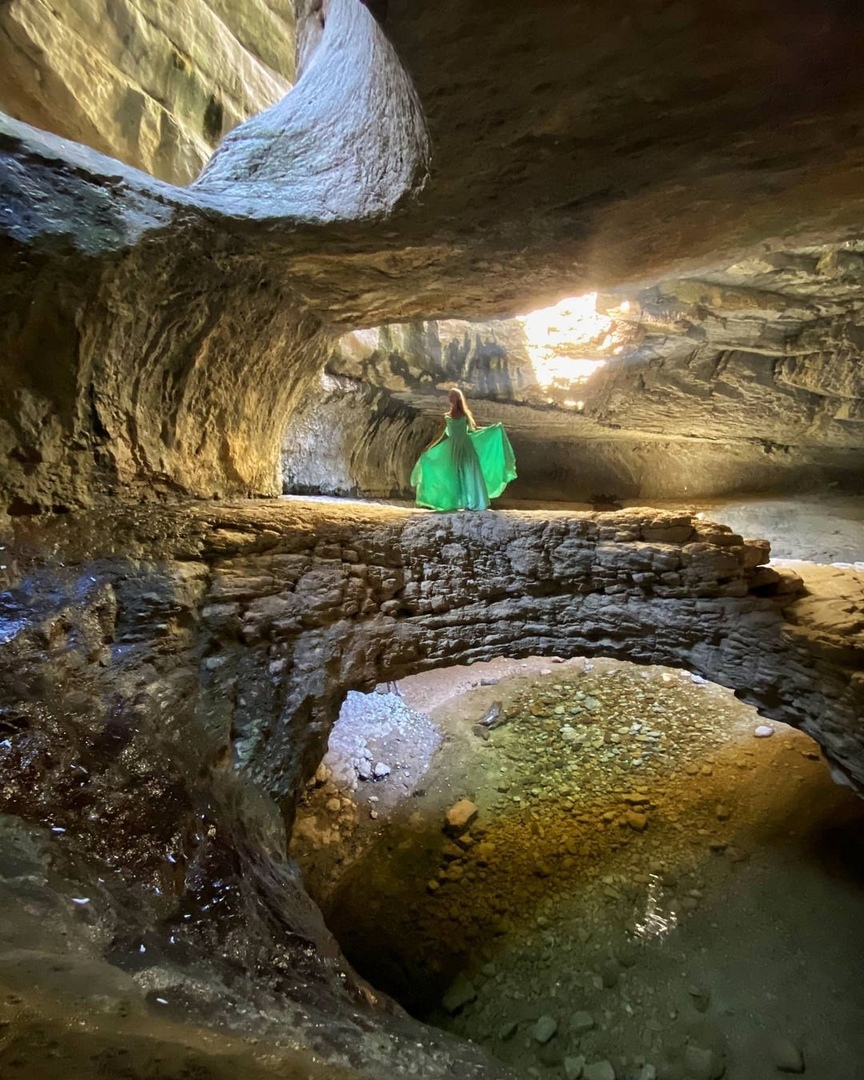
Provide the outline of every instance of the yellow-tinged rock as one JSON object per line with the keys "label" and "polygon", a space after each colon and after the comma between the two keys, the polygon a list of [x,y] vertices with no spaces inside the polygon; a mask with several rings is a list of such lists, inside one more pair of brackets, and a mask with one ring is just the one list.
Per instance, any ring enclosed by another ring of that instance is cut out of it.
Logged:
{"label": "yellow-tinged rock", "polygon": [[194,179],[224,134],[242,121],[272,105],[289,91],[294,75],[294,19],[287,0],[127,0],[120,6],[104,0],[65,0],[62,5],[49,5],[40,0],[12,0],[0,6],[0,109],[21,120],[92,147],[171,182],[184,184]]}

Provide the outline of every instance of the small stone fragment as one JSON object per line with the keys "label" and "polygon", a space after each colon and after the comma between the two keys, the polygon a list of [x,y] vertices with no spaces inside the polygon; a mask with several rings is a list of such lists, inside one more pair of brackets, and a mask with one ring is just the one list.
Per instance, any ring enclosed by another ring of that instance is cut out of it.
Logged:
{"label": "small stone fragment", "polygon": [[391,767],[385,763],[379,762],[374,765],[372,772],[373,778],[376,780],[380,780],[385,778],[391,774]]}
{"label": "small stone fragment", "polygon": [[653,1064],[645,1063],[637,1074],[636,1080],[656,1080],[657,1076],[657,1072],[656,1068]]}
{"label": "small stone fragment", "polygon": [[581,1035],[591,1030],[595,1027],[595,1021],[591,1014],[585,1011],[577,1011],[572,1017],[570,1027],[572,1033],[576,1035]]}
{"label": "small stone fragment", "polygon": [[644,831],[648,823],[648,819],[646,814],[631,809],[627,811],[626,820],[630,828],[640,832]]}
{"label": "small stone fragment", "polygon": [[473,802],[466,798],[463,798],[453,805],[447,812],[446,818],[448,828],[457,831],[462,831],[467,828],[476,817],[478,813],[478,808]]}
{"label": "small stone fragment", "polygon": [[767,738],[773,735],[775,729],[769,725],[758,725],[754,731],[754,736],[757,738]]}
{"label": "small stone fragment", "polygon": [[806,1069],[803,1053],[793,1042],[785,1038],[776,1038],[772,1045],[772,1054],[775,1066],[778,1071],[793,1074],[803,1074]]}
{"label": "small stone fragment", "polygon": [[543,1015],[537,1021],[532,1029],[531,1034],[535,1041],[541,1044],[545,1044],[549,1042],[556,1033],[558,1029],[557,1021],[549,1015]]}
{"label": "small stone fragment", "polygon": [[586,1065],[583,1071],[583,1080],[616,1080],[616,1075],[613,1065],[607,1060],[603,1060]]}
{"label": "small stone fragment", "polygon": [[452,1015],[460,1011],[466,1005],[476,1000],[477,996],[477,991],[472,982],[464,973],[459,973],[442,998],[442,1005],[446,1011]]}
{"label": "small stone fragment", "polygon": [[569,1056],[564,1058],[563,1064],[565,1076],[565,1080],[582,1080],[585,1063],[585,1057],[581,1056]]}
{"label": "small stone fragment", "polygon": [[702,1013],[706,1012],[709,1007],[711,998],[710,991],[703,987],[695,985],[688,986],[688,992],[695,1009]]}

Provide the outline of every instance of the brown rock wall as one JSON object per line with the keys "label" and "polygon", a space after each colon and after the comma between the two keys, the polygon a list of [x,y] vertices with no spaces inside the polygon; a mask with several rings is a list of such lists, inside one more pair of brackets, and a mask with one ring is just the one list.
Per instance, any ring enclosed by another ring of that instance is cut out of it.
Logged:
{"label": "brown rock wall", "polygon": [[[805,728],[849,781],[864,784],[861,658],[864,647],[864,582],[858,574],[823,568],[804,582],[789,569],[766,568],[767,546],[715,524],[646,509],[607,514],[425,514],[298,502],[122,508],[39,523],[20,523],[4,555],[5,592],[0,595],[0,758],[2,786],[3,835],[27,881],[0,875],[7,919],[38,977],[42,955],[54,966],[58,947],[45,927],[62,928],[72,949],[63,969],[73,973],[81,1038],[88,1039],[104,1024],[105,1003],[123,999],[118,1031],[133,1022],[148,1038],[171,1042],[166,1026],[155,1027],[151,1009],[169,1007],[184,1020],[183,1037],[209,1039],[215,1028],[245,1037],[238,1061],[316,1061],[335,1075],[380,1080],[387,1076],[498,1078],[504,1071],[475,1049],[419,1027],[348,971],[286,858],[283,820],[318,762],[346,691],[446,664],[526,654],[605,655],[684,667],[730,687],[768,716]],[[86,898],[86,917],[71,911],[69,897]],[[20,913],[34,909],[46,916],[23,925]]]}
{"label": "brown rock wall", "polygon": [[[803,596],[796,574],[763,567],[769,555],[765,541],[745,541],[726,527],[681,515],[645,510],[575,514],[500,513],[444,515],[293,503],[257,507],[227,506],[217,513],[193,506],[181,515],[149,510],[124,521],[109,512],[105,519],[134,558],[136,547],[191,561],[182,579],[207,583],[180,623],[193,628],[183,662],[200,669],[195,711],[219,747],[232,748],[236,761],[273,795],[288,802],[322,755],[326,736],[345,691],[437,666],[504,655],[604,653],[637,661],[683,666],[730,687],[775,719],[805,727],[821,740],[828,754],[861,783],[864,778],[864,756],[854,712],[857,691],[849,681],[852,659],[860,654],[858,579],[855,574],[826,570],[830,603],[819,603],[821,584]],[[93,543],[74,521],[55,525],[53,544],[73,563],[76,545]],[[135,624],[145,629],[150,619],[167,634],[177,617],[144,611]],[[842,595],[849,608],[835,635],[829,625]],[[106,563],[105,582],[110,591],[117,573]]]}

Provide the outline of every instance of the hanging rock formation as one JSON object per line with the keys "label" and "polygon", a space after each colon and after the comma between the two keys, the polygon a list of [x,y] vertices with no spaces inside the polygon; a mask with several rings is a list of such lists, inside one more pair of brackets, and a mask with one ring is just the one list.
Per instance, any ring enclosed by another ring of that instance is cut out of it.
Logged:
{"label": "hanging rock formation", "polygon": [[[758,258],[768,265],[809,243],[835,244],[859,237],[864,201],[864,154],[848,136],[864,115],[856,94],[855,13],[844,4],[796,5],[781,18],[767,1],[655,8],[634,16],[628,4],[590,10],[561,4],[554,20],[538,9],[515,12],[502,0],[478,22],[464,10],[441,35],[437,5],[391,4],[377,12],[385,28],[356,0],[330,0],[327,9],[302,5],[297,25],[301,77],[285,100],[231,133],[192,189],[171,188],[82,149],[6,121],[0,191],[7,325],[4,349],[15,369],[4,385],[0,446],[9,466],[1,505],[20,508],[76,505],[135,480],[200,494],[278,491],[279,444],[292,410],[323,364],[318,325],[331,337],[346,329],[415,318],[502,315],[594,287],[619,288]],[[786,368],[800,395],[819,377]],[[846,385],[846,362],[831,360],[831,386]],[[543,56],[543,75],[518,57]],[[611,400],[602,414],[621,426]],[[721,441],[726,410],[713,430]],[[482,64],[474,43],[483,34]]]}

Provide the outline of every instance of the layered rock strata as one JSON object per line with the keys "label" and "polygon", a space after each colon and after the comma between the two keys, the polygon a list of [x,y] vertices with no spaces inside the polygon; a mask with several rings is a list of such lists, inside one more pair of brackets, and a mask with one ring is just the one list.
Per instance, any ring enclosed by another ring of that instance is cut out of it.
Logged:
{"label": "layered rock strata", "polygon": [[[504,1074],[475,1051],[423,1031],[362,985],[341,960],[285,857],[284,821],[318,761],[346,690],[453,662],[535,654],[597,654],[684,667],[732,688],[765,715],[806,729],[851,783],[864,784],[861,732],[864,584],[858,574],[825,570],[802,586],[800,576],[766,566],[767,543],[744,540],[721,525],[644,509],[610,514],[413,515],[391,509],[300,503],[126,509],[21,526],[4,553],[0,735],[8,956],[11,988],[26,978],[50,988],[25,1000],[50,1019],[74,984],[83,1044],[56,1044],[71,1063],[76,1053],[97,1053],[101,1012],[122,1007],[120,1027],[253,1066],[316,1059],[328,1076],[492,1077]],[[219,1026],[228,1042],[200,1050],[206,1028]],[[151,1014],[186,1023],[169,1030]],[[257,1050],[230,1038],[254,1036]]]}
{"label": "layered rock strata", "polygon": [[[839,629],[836,647],[820,637],[830,619],[818,614],[819,636],[808,638],[807,627],[820,606],[792,571],[769,568],[767,541],[744,541],[728,528],[688,516],[645,510],[575,514],[418,515],[386,508],[326,507],[293,502],[215,510],[193,505],[182,511],[107,511],[100,519],[124,557],[96,564],[85,580],[88,605],[104,594],[103,645],[83,650],[93,661],[126,662],[127,641],[145,641],[148,658],[155,647],[166,670],[188,666],[179,694],[194,698],[196,714],[217,747],[285,806],[323,754],[327,732],[345,692],[436,666],[504,655],[546,654],[571,655],[598,652],[636,661],[684,666],[729,687],[774,719],[800,726],[820,741],[829,756],[858,780],[864,779],[864,758],[855,719],[861,681],[854,669],[859,629],[831,605]],[[50,616],[28,614],[27,605],[53,582],[66,610],[83,587],[76,570],[60,575],[46,567],[44,576],[7,593],[8,640]],[[47,539],[67,567],[80,566],[92,524],[75,517],[54,524]],[[836,582],[847,582],[850,610],[854,615],[856,578],[836,570]],[[116,674],[94,667],[91,678],[114,680]],[[71,648],[67,634],[58,631],[61,653]],[[44,602],[59,603],[50,590]]]}
{"label": "layered rock strata", "polygon": [[[555,9],[560,25],[540,11],[489,7],[481,25],[466,7],[438,34],[439,5],[392,4],[375,9],[387,32],[358,0],[331,0],[326,9],[312,1],[299,7],[300,80],[283,101],[230,134],[194,190],[164,186],[111,160],[11,122],[4,124],[0,186],[6,351],[0,448],[6,462],[0,506],[19,512],[82,504],[135,478],[200,495],[278,491],[278,446],[294,405],[321,366],[318,333],[438,315],[476,317],[522,310],[592,287],[621,287],[729,264],[755,253],[766,263],[805,244],[847,242],[860,236],[864,191],[855,131],[864,112],[855,92],[858,63],[848,7],[838,2],[778,15],[771,4],[700,4],[672,19],[665,4],[649,5],[636,20],[628,5],[592,11],[566,3]],[[692,418],[731,438],[764,403],[765,369],[752,361],[764,344],[723,313],[734,332],[723,339],[724,360],[696,355],[710,374],[678,384],[683,359],[663,356],[649,370],[648,408],[613,387],[599,397],[597,421],[632,432],[632,470],[642,419],[654,434],[659,403],[682,439]],[[786,428],[830,448],[824,470],[850,472],[849,440],[835,438],[839,424],[858,424],[845,347],[855,340],[854,316],[817,328],[806,352],[827,355],[823,365],[786,358],[778,364],[793,422],[770,415],[753,435],[786,447]],[[707,385],[724,385],[732,386],[716,413],[688,405]],[[842,338],[843,349],[820,348],[821,331]],[[579,472],[584,445],[565,470],[565,479]],[[527,59],[543,57],[543,78]],[[847,255],[831,256],[843,274]]]}
{"label": "layered rock strata", "polygon": [[0,7],[0,109],[13,117],[97,149],[172,183],[185,184],[195,178],[224,134],[243,121],[277,102],[289,91],[294,77],[294,18],[291,0],[181,0],[168,4],[131,0],[120,4],[97,0],[68,0],[58,7],[39,0],[11,0]]}
{"label": "layered rock strata", "polygon": [[[530,319],[473,322],[445,320],[390,326],[344,335],[330,358],[317,405],[304,401],[288,427],[283,451],[285,490],[355,491],[372,495],[410,492],[408,482],[416,451],[437,434],[446,405],[443,390],[453,382],[465,388],[481,421],[503,420],[516,447],[521,479],[507,493],[516,498],[586,501],[599,494],[625,499],[714,496],[729,492],[792,490],[840,485],[858,490],[864,451],[862,383],[864,322],[859,293],[864,255],[860,244],[822,246],[757,257],[696,278],[664,280],[645,290],[597,296],[596,326],[585,333],[577,320],[568,331],[566,315],[548,314],[560,324],[553,349],[531,336]],[[378,420],[382,412],[420,426],[416,441]],[[315,441],[308,417],[321,407],[332,419]],[[578,375],[584,361],[602,365],[590,375]],[[314,473],[303,466],[316,448]],[[543,366],[550,351],[556,361],[550,372]]]}

